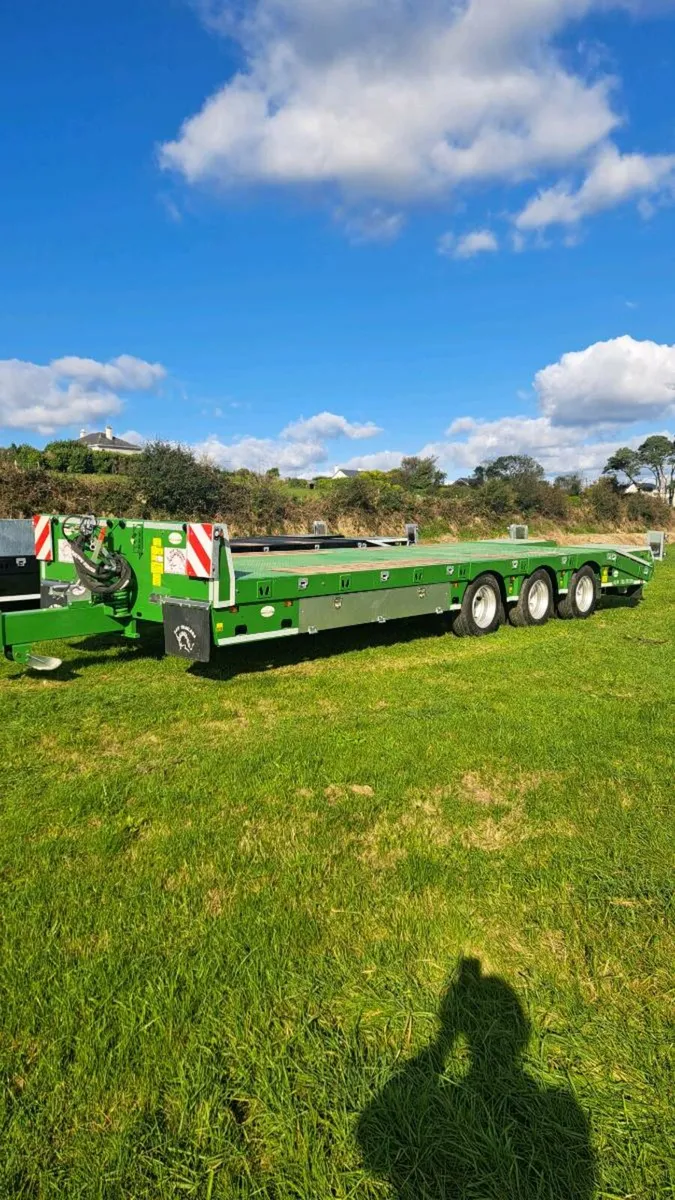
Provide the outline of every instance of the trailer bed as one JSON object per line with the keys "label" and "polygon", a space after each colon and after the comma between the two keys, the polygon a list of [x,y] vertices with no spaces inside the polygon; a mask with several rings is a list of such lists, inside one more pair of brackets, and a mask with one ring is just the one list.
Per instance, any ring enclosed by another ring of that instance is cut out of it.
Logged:
{"label": "trailer bed", "polygon": [[516,555],[520,558],[528,556],[528,551],[535,548],[538,553],[545,546],[557,559],[570,552],[552,543],[517,541],[507,543],[502,540],[492,542],[441,543],[433,545],[416,544],[395,549],[388,547],[366,548],[356,551],[349,549],[332,549],[309,552],[291,552],[283,554],[247,555],[238,556],[236,562],[236,578],[270,578],[276,575],[332,574],[344,571],[363,572],[375,569],[428,566],[433,567],[459,563],[479,562],[487,559],[507,562]]}
{"label": "trailer bed", "polygon": [[[10,657],[33,665],[31,642],[106,632],[137,639],[150,624],[164,624],[166,652],[197,661],[208,661],[212,648],[431,614],[456,614],[455,631],[476,636],[493,631],[510,618],[512,624],[542,624],[551,616],[590,616],[602,591],[636,593],[651,579],[654,567],[650,548],[593,545],[565,547],[550,541],[499,540],[417,545],[365,544],[279,550],[265,549],[233,553],[225,525],[109,519],[98,521],[86,539],[73,543],[72,532],[79,518],[36,517],[41,563],[42,611],[0,614],[0,642]],[[78,546],[96,562],[98,553],[112,555],[127,568],[126,583],[103,594],[88,588],[72,549]]]}

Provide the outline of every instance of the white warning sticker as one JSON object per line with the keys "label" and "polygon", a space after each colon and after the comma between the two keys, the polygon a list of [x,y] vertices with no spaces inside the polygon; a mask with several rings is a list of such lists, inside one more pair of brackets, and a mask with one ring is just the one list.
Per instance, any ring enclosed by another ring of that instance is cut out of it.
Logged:
{"label": "white warning sticker", "polygon": [[58,540],[57,547],[57,558],[60,563],[73,564],[73,560],[72,547],[70,543],[67,539],[63,538]]}
{"label": "white warning sticker", "polygon": [[174,575],[185,575],[187,572],[187,553],[186,549],[173,547],[169,546],[164,548],[164,573]]}

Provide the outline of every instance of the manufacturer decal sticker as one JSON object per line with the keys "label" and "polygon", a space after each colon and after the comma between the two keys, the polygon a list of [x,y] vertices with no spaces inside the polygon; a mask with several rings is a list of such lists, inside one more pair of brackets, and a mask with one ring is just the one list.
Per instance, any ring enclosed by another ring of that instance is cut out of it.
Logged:
{"label": "manufacturer decal sticker", "polygon": [[70,543],[65,537],[57,540],[57,555],[59,563],[69,564],[73,564],[73,558],[72,547]]}
{"label": "manufacturer decal sticker", "polygon": [[187,553],[186,549],[180,549],[173,547],[167,547],[164,549],[163,564],[163,569],[166,574],[177,575],[185,575],[187,572]]}
{"label": "manufacturer decal sticker", "polygon": [[178,627],[174,632],[174,634],[179,650],[184,653],[189,654],[193,651],[197,641],[197,634],[193,628],[185,624]]}
{"label": "manufacturer decal sticker", "polygon": [[168,538],[169,542],[172,546],[180,546],[183,541],[183,535],[176,531],[170,533]]}

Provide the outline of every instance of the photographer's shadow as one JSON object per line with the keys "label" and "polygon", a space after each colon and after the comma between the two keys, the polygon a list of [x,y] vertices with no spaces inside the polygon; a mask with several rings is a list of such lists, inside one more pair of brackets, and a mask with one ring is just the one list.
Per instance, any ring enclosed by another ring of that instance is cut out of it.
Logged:
{"label": "photographer's shadow", "polygon": [[[478,960],[464,958],[441,1003],[439,1037],[391,1078],[362,1114],[356,1131],[365,1164],[371,1172],[390,1183],[394,1200],[589,1200],[593,1196],[595,1172],[587,1119],[568,1088],[541,1086],[525,1073],[521,1060],[529,1039],[530,1027],[515,991],[499,977],[483,975]],[[466,1060],[463,1070],[458,1038],[465,1038]]]}

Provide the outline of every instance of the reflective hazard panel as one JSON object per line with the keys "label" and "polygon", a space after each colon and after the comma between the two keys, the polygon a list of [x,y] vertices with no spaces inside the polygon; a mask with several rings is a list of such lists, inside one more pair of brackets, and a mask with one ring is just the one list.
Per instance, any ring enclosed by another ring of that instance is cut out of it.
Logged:
{"label": "reflective hazard panel", "polygon": [[52,534],[51,517],[47,515],[35,515],[33,518],[33,523],[35,547],[36,558],[40,561],[45,562],[53,562],[53,541]]}
{"label": "reflective hazard panel", "polygon": [[193,578],[208,579],[213,578],[214,556],[213,531],[213,523],[202,524],[189,524],[187,535],[187,575]]}

